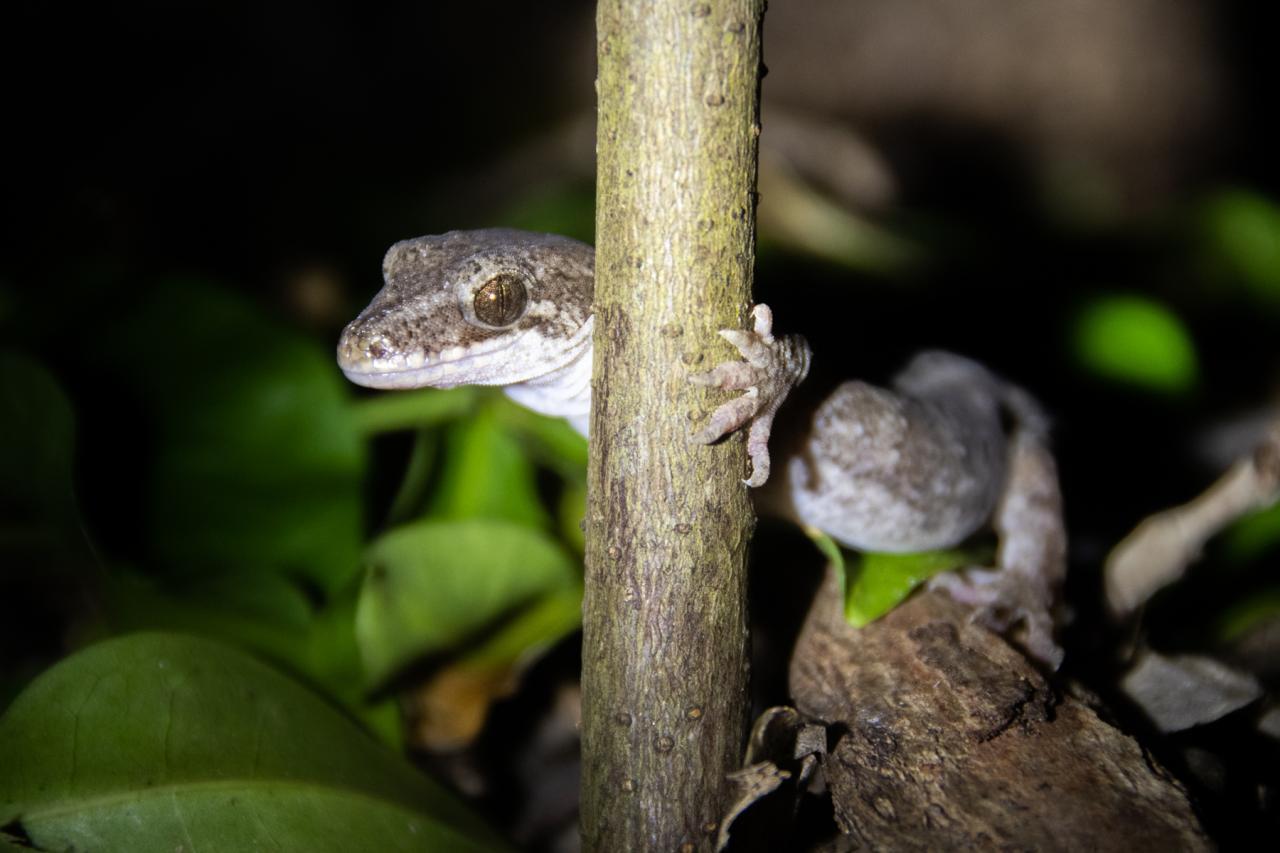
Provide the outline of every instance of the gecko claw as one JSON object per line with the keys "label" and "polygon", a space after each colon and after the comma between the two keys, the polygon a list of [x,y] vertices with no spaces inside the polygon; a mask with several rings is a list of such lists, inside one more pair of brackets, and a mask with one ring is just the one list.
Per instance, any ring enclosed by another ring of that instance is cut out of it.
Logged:
{"label": "gecko claw", "polygon": [[753,467],[752,475],[743,482],[752,487],[759,487],[768,480],[770,469],[768,441],[774,416],[791,390],[804,379],[808,372],[810,352],[807,342],[800,336],[787,336],[779,340],[772,335],[772,313],[767,305],[760,304],[752,307],[753,327],[751,331],[732,329],[721,330],[719,334],[739,351],[743,360],[720,363],[707,372],[691,374],[688,378],[691,383],[732,391],[742,391],[742,395],[718,406],[712,413],[705,427],[694,435],[694,441],[709,445],[748,424],[747,448]]}

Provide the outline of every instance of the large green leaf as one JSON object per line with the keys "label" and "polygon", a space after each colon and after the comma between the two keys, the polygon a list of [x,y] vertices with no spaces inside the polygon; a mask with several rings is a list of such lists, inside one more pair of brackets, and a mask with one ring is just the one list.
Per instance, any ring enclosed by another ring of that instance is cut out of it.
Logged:
{"label": "large green leaf", "polygon": [[149,540],[161,565],[188,573],[248,567],[306,577],[330,591],[353,577],[358,567],[362,528],[360,488],[366,454],[350,409],[347,389],[328,349],[267,317],[233,294],[203,286],[177,284],[156,291],[131,311],[128,320],[103,347],[108,365],[142,402],[143,412],[129,415],[154,430],[156,450],[148,491]]}
{"label": "large green leaf", "polygon": [[537,490],[535,467],[514,435],[498,420],[493,404],[479,408],[474,417],[452,423],[446,430],[439,481],[426,510],[429,516],[452,519],[482,518],[510,520],[528,526],[544,528],[549,526],[549,518]]}
{"label": "large green leaf", "polygon": [[103,591],[109,616],[105,628],[113,633],[143,630],[177,631],[218,638],[255,651],[319,687],[388,743],[400,744],[401,735],[398,711],[391,700],[371,704],[364,688],[363,670],[354,636],[355,588],[343,590],[318,611],[298,586],[286,578],[271,573],[230,571],[163,588],[151,579],[119,567],[104,578]]}
{"label": "large green leaf", "polygon": [[378,684],[401,667],[422,656],[451,649],[475,640],[498,619],[510,616],[550,594],[575,588],[581,582],[575,561],[555,541],[539,531],[510,522],[474,519],[454,521],[422,521],[392,530],[371,544],[366,560],[369,568],[356,613],[356,636],[369,677]]}
{"label": "large green leaf", "polygon": [[138,634],[101,643],[65,660],[35,681],[0,719],[0,826],[16,826],[41,849],[171,853],[175,850],[386,851],[494,850],[501,844],[451,796],[364,734],[349,720],[301,686],[245,654],[210,641],[167,634]]}

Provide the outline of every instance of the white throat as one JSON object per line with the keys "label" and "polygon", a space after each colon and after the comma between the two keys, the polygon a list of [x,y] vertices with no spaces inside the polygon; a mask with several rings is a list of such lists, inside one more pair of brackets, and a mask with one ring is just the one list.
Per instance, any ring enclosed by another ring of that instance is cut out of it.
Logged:
{"label": "white throat", "polygon": [[593,318],[588,318],[576,336],[582,343],[573,358],[562,366],[535,378],[503,387],[507,396],[522,406],[545,415],[566,418],[580,434],[587,436],[590,409],[592,358],[592,340]]}

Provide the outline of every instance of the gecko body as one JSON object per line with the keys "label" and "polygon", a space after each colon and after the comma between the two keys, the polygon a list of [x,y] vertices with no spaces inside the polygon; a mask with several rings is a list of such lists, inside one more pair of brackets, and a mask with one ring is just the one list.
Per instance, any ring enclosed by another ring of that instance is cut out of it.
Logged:
{"label": "gecko body", "polygon": [[[988,615],[1003,608],[1002,629],[1018,624],[1029,652],[1054,666],[1060,658],[1048,613],[1062,571],[1061,536],[1054,536],[1048,516],[1060,518],[1055,477],[1051,490],[1040,482],[1054,471],[1044,443],[1045,421],[1029,395],[969,359],[936,350],[920,354],[895,378],[892,390],[850,380],[792,419],[777,475],[770,478],[769,439],[774,418],[790,392],[807,375],[811,350],[802,336],[773,336],[771,311],[758,304],[752,329],[720,332],[744,357],[689,377],[693,382],[743,394],[718,406],[696,439],[708,443],[746,427],[753,470],[748,485],[763,486],[761,508],[822,530],[843,544],[863,550],[908,552],[953,546],[989,523],[1001,534],[1001,553],[1019,558],[1003,572],[973,572],[941,582],[955,597],[981,606]],[[489,229],[415,238],[393,245],[383,261],[385,287],[342,333],[337,361],[352,382],[378,388],[450,387],[469,384],[502,386],[511,399],[537,412],[566,418],[585,435],[589,416],[594,252],[589,246],[566,238],[506,229]]]}

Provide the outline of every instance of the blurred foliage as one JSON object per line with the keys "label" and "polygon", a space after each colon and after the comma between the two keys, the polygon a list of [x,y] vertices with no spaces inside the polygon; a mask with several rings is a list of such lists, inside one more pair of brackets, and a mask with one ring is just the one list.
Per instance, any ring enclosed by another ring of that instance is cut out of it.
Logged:
{"label": "blurred foliage", "polygon": [[491,405],[482,407],[466,422],[450,425],[444,433],[438,484],[427,507],[427,516],[451,519],[483,518],[508,520],[524,527],[546,528],[550,520],[538,497],[534,464],[523,451],[517,437],[499,423]]}
{"label": "blurred foliage", "polygon": [[[553,520],[539,493],[536,458],[570,476],[562,515],[581,517],[585,441],[566,426],[519,410],[499,395],[468,389],[385,394],[353,401],[328,352],[230,293],[202,283],[178,282],[157,289],[117,324],[97,366],[143,408],[130,414],[153,438],[145,447],[154,455],[136,466],[146,476],[144,551],[117,562],[101,589],[107,624],[114,630],[154,627],[189,630],[237,640],[286,662],[351,705],[362,704],[361,686],[386,679],[388,663],[381,658],[374,676],[350,680],[352,665],[335,665],[334,656],[354,656],[355,601],[364,564],[377,564],[383,582],[410,583],[461,635],[478,632],[504,608],[575,586],[578,539],[564,546],[549,537]],[[10,355],[0,362],[3,373],[6,439],[0,462],[7,500],[24,503],[27,527],[10,532],[7,542],[31,541],[51,519],[74,530],[79,523],[71,490],[72,413],[49,373],[31,360]],[[436,526],[413,523],[379,538],[364,558],[361,482],[368,474],[368,440],[394,430],[417,430],[418,447],[397,497],[392,517],[440,519]],[[381,624],[387,614],[362,604],[363,629],[396,649],[398,665],[441,650],[438,626],[420,619],[413,630]],[[405,569],[406,554],[426,542],[425,565]],[[527,567],[525,547],[543,549],[542,562]],[[434,575],[433,553],[453,568]],[[45,536],[52,544],[68,541],[64,532]],[[164,347],[153,346],[156,329],[164,329]],[[550,575],[532,570],[542,563],[556,568]],[[475,547],[458,550],[459,538]]]}
{"label": "blurred foliage", "polygon": [[1225,554],[1233,561],[1240,562],[1257,559],[1280,543],[1280,505],[1276,505],[1248,515],[1233,523],[1222,535]]}
{"label": "blurred foliage", "polygon": [[1280,586],[1270,586],[1242,598],[1233,606],[1226,608],[1217,618],[1216,641],[1224,644],[1233,642],[1257,626],[1280,617]]}
{"label": "blurred foliage", "polygon": [[510,227],[560,234],[589,243],[593,242],[595,233],[594,182],[589,180],[574,182],[558,188],[541,189],[517,199],[504,213],[502,220]]}
{"label": "blurred foliage", "polygon": [[[472,698],[478,721],[525,667],[579,624],[585,441],[568,427],[520,410],[498,393],[467,389],[372,395],[358,400],[335,367],[330,350],[226,289],[192,280],[175,280],[150,290],[77,341],[95,357],[87,413],[95,425],[111,424],[113,440],[83,442],[88,470],[120,473],[116,488],[94,481],[94,518],[82,518],[73,483],[76,430],[72,406],[50,371],[28,355],[0,356],[0,477],[5,503],[0,580],[38,598],[79,589],[84,612],[64,614],[49,627],[70,626],[73,647],[112,634],[157,629],[204,635],[259,652],[319,689],[392,745],[404,738],[399,712],[382,687],[403,671],[427,665],[439,672],[488,672],[493,687]],[[367,532],[365,484],[379,443],[396,432],[413,436],[412,452],[387,506],[372,513],[392,526]],[[37,740],[25,719],[50,710],[41,679],[23,692],[4,722],[27,763],[53,760],[68,743],[65,731],[49,729]],[[119,810],[86,817],[76,826],[109,826],[153,808],[146,783],[160,772],[142,763],[136,777],[105,770],[121,788]],[[109,645],[94,646],[44,677],[68,685],[98,678],[127,679]],[[245,756],[231,722],[202,715],[205,703],[193,700],[174,707],[171,725],[209,729],[233,762]],[[95,737],[119,742],[120,756],[141,749],[164,728],[143,714],[123,734],[104,719]],[[325,808],[363,827],[382,808],[336,796]],[[71,844],[78,829],[33,818],[26,831]],[[291,806],[278,799],[275,819],[289,824],[328,796],[316,793]],[[4,695],[15,694],[39,667],[28,665],[5,673]],[[429,837],[446,831],[426,821],[413,849],[458,849]],[[205,822],[218,802],[192,798],[193,820]],[[202,823],[199,837],[217,841],[236,827]],[[94,545],[83,531],[96,527],[105,518],[108,545]],[[40,811],[29,791],[11,799],[29,816]],[[188,771],[226,775],[218,763],[193,761]],[[289,846],[327,850],[304,832]],[[179,647],[193,640],[151,638],[146,643]],[[22,634],[20,623],[8,620],[5,630]],[[135,516],[137,538],[126,535]],[[168,838],[161,820],[155,837]]]}
{"label": "blurred foliage", "polygon": [[223,290],[199,283],[177,282],[158,289],[111,331],[112,345],[102,345],[103,361],[128,395],[147,402],[146,418],[153,432],[156,455],[147,492],[148,541],[157,562],[178,573],[201,574],[230,567],[247,575],[282,573],[307,581],[327,593],[352,582],[359,565],[362,511],[358,487],[366,465],[365,449],[348,413],[347,391],[330,355],[304,336],[263,316],[250,304]]}
{"label": "blurred foliage", "polygon": [[37,565],[50,572],[84,554],[76,547],[83,543],[73,487],[72,456],[74,441],[74,419],[70,402],[51,373],[40,363],[25,355],[0,352],[0,546],[8,559],[0,563],[0,572],[29,572]]}
{"label": "blurred foliage", "polygon": [[1245,189],[1226,189],[1214,194],[1203,203],[1200,213],[1199,232],[1201,249],[1208,264],[1208,273],[1219,280],[1239,283],[1255,297],[1272,306],[1280,304],[1280,207],[1261,194]]}
{"label": "blurred foliage", "polygon": [[1083,367],[1098,376],[1156,392],[1185,393],[1193,388],[1197,375],[1196,351],[1192,338],[1175,314],[1166,307],[1153,300],[1136,296],[1101,296],[1087,303],[1076,320],[1075,337],[1076,351]]}

